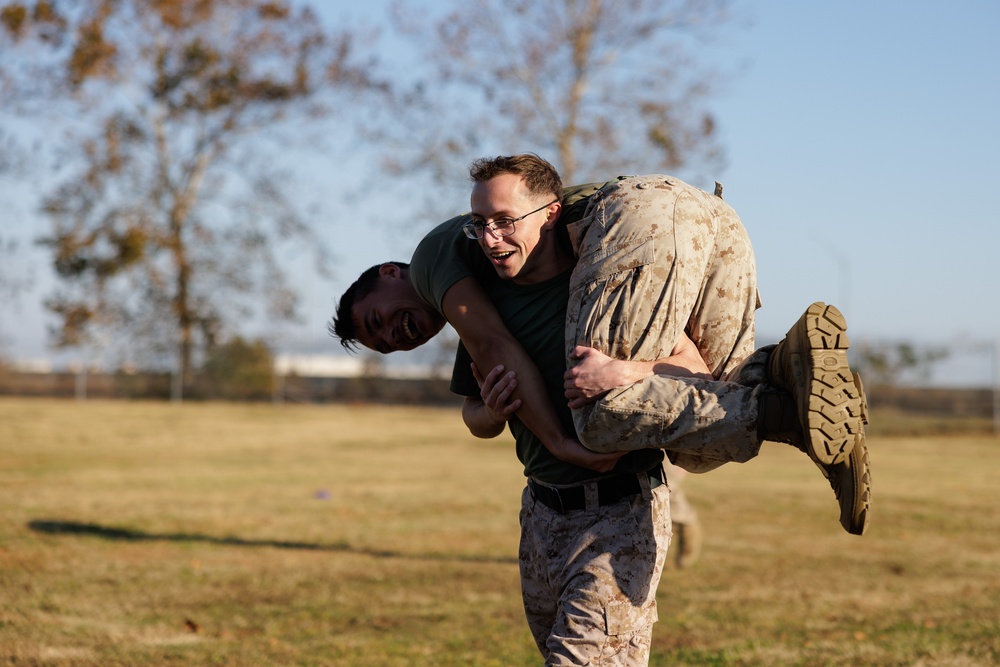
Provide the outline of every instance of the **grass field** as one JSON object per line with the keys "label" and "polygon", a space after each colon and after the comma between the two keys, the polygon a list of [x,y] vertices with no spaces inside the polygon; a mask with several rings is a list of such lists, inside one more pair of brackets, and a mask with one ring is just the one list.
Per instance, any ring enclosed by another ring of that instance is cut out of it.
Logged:
{"label": "grass field", "polygon": [[[455,409],[53,401],[5,398],[0,407],[0,665],[191,665],[472,666],[540,664],[520,609],[516,556],[518,502],[523,480],[508,437],[482,442],[468,436]],[[875,437],[870,440],[875,489],[873,527],[864,538],[849,536],[840,528],[832,493],[813,465],[795,450],[769,443],[755,461],[688,478],[686,487],[707,532],[702,558],[692,569],[666,571],[658,592],[660,619],[654,633],[653,665],[972,666],[1000,665],[1000,438],[991,436]]]}

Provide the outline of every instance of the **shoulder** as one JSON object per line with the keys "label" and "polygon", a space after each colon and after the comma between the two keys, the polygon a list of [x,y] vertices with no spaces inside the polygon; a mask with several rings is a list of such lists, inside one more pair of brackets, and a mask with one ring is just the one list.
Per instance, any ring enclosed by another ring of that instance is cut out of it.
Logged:
{"label": "shoulder", "polygon": [[410,279],[421,298],[435,306],[438,310],[442,312],[442,300],[446,291],[460,279],[471,276],[479,278],[492,272],[477,242],[467,239],[461,229],[462,225],[471,220],[471,215],[464,214],[452,218],[438,225],[423,237],[417,246],[410,261]]}
{"label": "shoulder", "polygon": [[620,176],[613,180],[605,182],[597,182],[565,187],[562,201],[563,209],[562,220],[568,224],[582,219],[593,196],[606,187],[627,178],[626,176]]}

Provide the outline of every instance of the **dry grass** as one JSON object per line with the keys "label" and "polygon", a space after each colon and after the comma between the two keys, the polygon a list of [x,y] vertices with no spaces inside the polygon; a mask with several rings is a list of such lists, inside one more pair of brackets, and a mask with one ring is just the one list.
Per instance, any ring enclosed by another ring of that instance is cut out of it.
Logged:
{"label": "dry grass", "polygon": [[[523,621],[518,592],[516,558],[518,497],[523,481],[508,438],[483,443],[466,435],[456,410],[330,406],[207,405],[2,399],[0,411],[0,665],[536,665],[540,662]],[[702,560],[689,570],[667,572],[659,588],[660,621],[654,635],[653,665],[897,665],[967,667],[1000,664],[1000,486],[996,484],[1000,439],[992,436],[876,437],[871,442],[876,495],[872,532],[860,539],[841,531],[832,494],[814,467],[790,449],[770,444],[755,462],[688,478],[687,487],[708,534]]]}

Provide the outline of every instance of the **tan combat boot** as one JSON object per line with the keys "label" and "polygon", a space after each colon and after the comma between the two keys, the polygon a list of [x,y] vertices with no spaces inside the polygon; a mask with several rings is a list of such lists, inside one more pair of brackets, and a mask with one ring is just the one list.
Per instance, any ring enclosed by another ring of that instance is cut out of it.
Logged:
{"label": "tan combat boot", "polygon": [[863,396],[860,386],[854,383],[846,352],[849,346],[846,321],[837,308],[818,302],[812,304],[772,352],[768,361],[768,383],[777,388],[789,391],[795,399],[809,455],[818,465],[842,464],[855,448]]}
{"label": "tan combat boot", "polygon": [[[853,446],[845,460],[835,464],[815,463],[832,487],[840,508],[840,521],[845,530],[853,534],[862,535],[868,527],[871,498],[871,481],[868,451],[863,427],[867,422],[867,406],[860,376],[855,372],[851,380],[862,399],[859,411],[860,416],[854,427]],[[785,390],[764,389],[759,396],[758,440],[790,444],[807,454],[809,450],[802,432],[794,398]]]}
{"label": "tan combat boot", "polygon": [[854,438],[854,445],[845,461],[839,464],[827,466],[817,464],[830,483],[841,507],[840,521],[845,530],[852,534],[863,535],[870,524],[871,494],[871,484],[870,461],[864,429],[864,425],[868,423],[867,404],[859,374],[853,373],[853,381],[862,399],[858,424]]}

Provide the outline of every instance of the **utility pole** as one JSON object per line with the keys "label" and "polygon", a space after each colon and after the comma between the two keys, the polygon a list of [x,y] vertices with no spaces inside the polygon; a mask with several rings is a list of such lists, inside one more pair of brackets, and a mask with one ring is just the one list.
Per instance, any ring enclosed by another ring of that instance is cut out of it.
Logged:
{"label": "utility pole", "polygon": [[820,245],[833,259],[836,263],[838,270],[838,298],[840,302],[836,304],[845,316],[850,317],[850,262],[849,255],[844,252],[831,241],[818,235],[813,235],[814,241]]}

